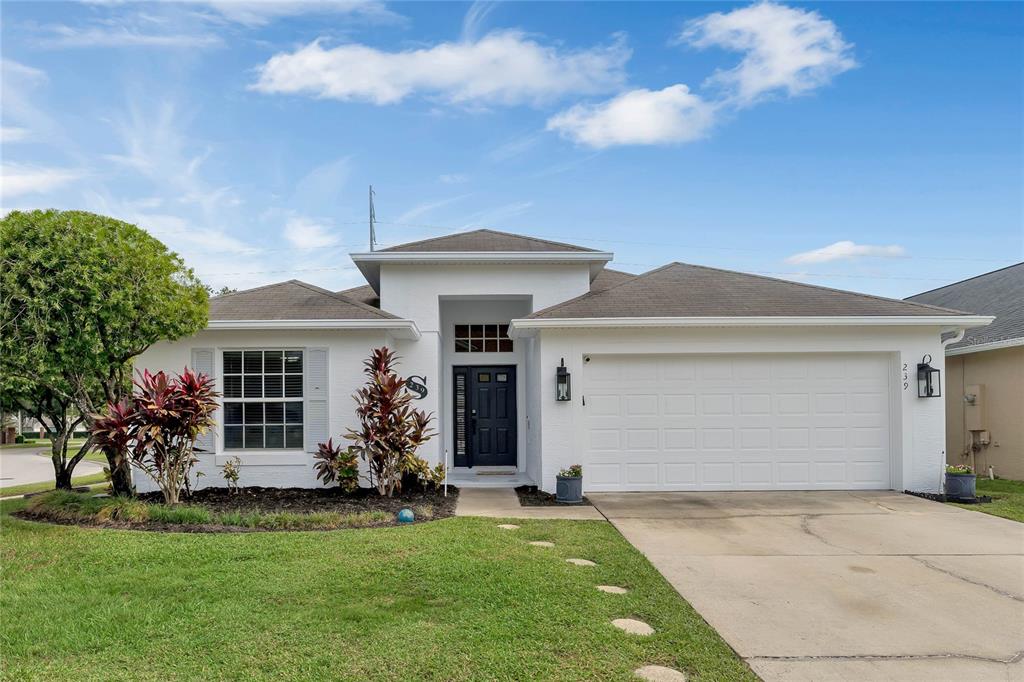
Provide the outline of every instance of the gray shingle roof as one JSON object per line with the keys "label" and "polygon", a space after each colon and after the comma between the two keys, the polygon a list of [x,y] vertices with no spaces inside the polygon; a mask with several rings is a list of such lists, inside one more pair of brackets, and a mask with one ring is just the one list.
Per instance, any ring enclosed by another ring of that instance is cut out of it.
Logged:
{"label": "gray shingle roof", "polygon": [[288,281],[210,298],[209,320],[322,320],[396,319],[394,316],[357,300],[296,280]]}
{"label": "gray shingle roof", "polygon": [[958,311],[874,296],[695,265],[673,263],[624,281],[603,291],[596,291],[534,313],[532,318],[713,317],[824,316],[875,316],[960,315]]}
{"label": "gray shingle roof", "polygon": [[591,293],[605,290],[618,285],[635,278],[637,276],[630,273],[604,268],[597,275],[591,283],[590,289]]}
{"label": "gray shingle roof", "polygon": [[968,329],[963,340],[946,348],[953,349],[982,344],[1024,338],[1024,262],[910,297],[908,301],[951,307],[982,315],[993,315],[997,318],[988,326]]}
{"label": "gray shingle roof", "polygon": [[[591,283],[591,292],[604,290],[622,283],[636,276],[632,274],[606,268],[601,270]],[[339,294],[356,301],[378,308],[380,307],[380,297],[370,285],[364,285],[336,292]]]}
{"label": "gray shingle roof", "polygon": [[345,297],[376,308],[380,308],[380,300],[379,296],[370,285],[366,285],[360,286],[340,291],[336,293]]}
{"label": "gray shingle roof", "polygon": [[398,245],[379,250],[385,252],[556,252],[560,251],[573,252],[591,252],[596,250],[588,248],[531,237],[485,229],[477,230]]}

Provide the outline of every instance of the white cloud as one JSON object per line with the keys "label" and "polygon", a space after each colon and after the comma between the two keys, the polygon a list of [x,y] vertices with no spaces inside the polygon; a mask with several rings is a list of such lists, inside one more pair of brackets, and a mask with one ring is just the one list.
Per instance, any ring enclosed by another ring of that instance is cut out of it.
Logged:
{"label": "white cloud", "polygon": [[313,249],[330,247],[339,244],[339,237],[329,231],[327,227],[302,216],[293,216],[287,220],[284,232],[285,237],[294,247],[302,249]]}
{"label": "white cloud", "polygon": [[81,177],[81,172],[70,169],[60,168],[29,166],[9,163],[4,163],[0,168],[0,197],[5,198],[20,196],[27,194],[34,194],[45,193],[62,186]]}
{"label": "white cloud", "polygon": [[492,227],[498,225],[503,221],[527,212],[534,206],[534,201],[519,201],[476,212],[468,216],[460,229],[467,230],[483,227]]}
{"label": "white cloud", "polygon": [[541,140],[542,134],[535,132],[507,140],[488,152],[486,156],[491,161],[495,163],[500,163],[516,158],[525,154],[535,147]]}
{"label": "white cloud", "polygon": [[4,81],[14,78],[23,84],[36,84],[46,82],[48,79],[47,73],[40,69],[26,65],[8,58],[4,58],[0,60],[0,70],[2,70]]}
{"label": "white cloud", "polygon": [[386,8],[383,3],[368,0],[195,0],[194,4],[207,6],[226,20],[250,27],[263,26],[281,18],[311,14],[321,14],[346,15],[373,20],[393,21],[401,17]]}
{"label": "white cloud", "polygon": [[51,36],[40,41],[43,46],[61,48],[114,48],[137,47],[176,48],[204,48],[220,46],[223,42],[220,37],[207,33],[150,33],[125,25],[92,26],[80,28],[63,25],[56,25],[47,28],[52,32]]}
{"label": "white cloud", "polygon": [[10,143],[24,141],[28,136],[29,131],[25,128],[4,126],[0,128],[0,143]]}
{"label": "white cloud", "polygon": [[497,3],[478,0],[471,4],[463,18],[462,31],[462,41],[469,41],[476,40],[482,32],[482,28],[491,12],[497,7]]}
{"label": "white cloud", "polygon": [[430,202],[426,202],[419,204],[404,212],[395,219],[394,223],[407,223],[420,217],[434,210],[461,200],[470,196],[469,194],[464,194],[458,196]]}
{"label": "white cloud", "polygon": [[458,173],[452,173],[450,174],[443,174],[437,177],[439,181],[444,184],[463,184],[469,181],[469,175]]}
{"label": "white cloud", "polygon": [[742,61],[733,69],[717,72],[707,80],[706,85],[725,87],[729,99],[742,106],[751,104],[769,94],[780,91],[792,96],[799,95],[829,83],[833,77],[855,67],[856,62],[851,53],[852,45],[844,40],[836,25],[816,12],[793,8],[769,2],[760,3],[726,13],[717,12],[688,22],[679,39],[699,48],[717,47],[744,53]]}
{"label": "white cloud", "polygon": [[394,104],[413,94],[435,95],[454,103],[471,105],[540,103],[568,94],[591,94],[616,90],[624,81],[624,66],[631,54],[621,35],[608,45],[581,50],[569,51],[542,45],[518,31],[491,32],[477,41],[440,43],[432,47],[398,52],[388,52],[360,44],[348,44],[325,50],[319,39],[293,52],[276,54],[260,67],[258,80],[250,88],[268,94],[301,94],[347,101],[364,101],[379,105]]}
{"label": "white cloud", "polygon": [[677,84],[658,91],[639,89],[626,92],[599,104],[579,104],[550,118],[547,123],[547,130],[555,131],[577,143],[600,149],[615,145],[633,145],[680,143],[693,141],[707,135],[714,122],[716,110],[714,105],[691,93],[686,85]]}
{"label": "white cloud", "polygon": [[796,254],[787,258],[786,262],[794,264],[821,263],[842,260],[851,260],[859,258],[868,257],[897,258],[905,255],[905,248],[896,244],[890,246],[857,244],[852,241],[845,240],[817,249]]}

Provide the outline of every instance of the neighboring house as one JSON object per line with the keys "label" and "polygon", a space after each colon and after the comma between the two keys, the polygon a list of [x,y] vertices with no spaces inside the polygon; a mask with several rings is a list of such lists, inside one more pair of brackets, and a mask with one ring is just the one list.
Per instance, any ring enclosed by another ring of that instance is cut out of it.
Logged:
{"label": "neighboring house", "polygon": [[[420,451],[429,462],[447,461],[451,481],[461,485],[535,483],[552,492],[559,469],[581,462],[586,490],[939,489],[945,457],[943,401],[917,397],[916,367],[926,354],[943,368],[942,334],[989,323],[990,318],[929,306],[676,262],[638,276],[606,269],[612,253],[489,230],[477,230],[351,256],[369,285],[337,293],[295,280],[212,298],[208,328],[188,339],[155,344],[136,360],[136,367],[180,371],[185,364],[213,376],[224,397],[218,428],[202,444],[213,452],[200,456],[201,485],[220,485],[218,466],[234,455],[242,458],[242,485],[318,486],[311,463],[317,444],[355,425],[353,394],[364,382],[362,363],[373,347],[388,345],[402,357],[400,373],[416,382],[417,406],[435,414],[438,435]],[[556,383],[564,362],[570,399],[557,400]]]}
{"label": "neighboring house", "polygon": [[994,322],[987,327],[968,329],[963,339],[946,347],[947,386],[946,403],[946,429],[948,462],[953,463],[968,463],[984,474],[991,467],[997,476],[1024,481],[1024,262],[1015,265],[913,296],[907,300],[995,316]]}

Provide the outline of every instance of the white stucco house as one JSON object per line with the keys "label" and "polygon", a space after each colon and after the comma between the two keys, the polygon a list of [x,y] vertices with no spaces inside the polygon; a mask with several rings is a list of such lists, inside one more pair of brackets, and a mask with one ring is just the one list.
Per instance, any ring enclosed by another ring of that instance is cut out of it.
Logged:
{"label": "white stucco house", "polygon": [[[355,425],[353,393],[363,383],[362,362],[372,348],[387,345],[401,356],[400,372],[418,383],[417,406],[435,414],[437,435],[421,453],[429,462],[447,461],[451,482],[465,486],[534,483],[552,492],[559,469],[581,462],[586,491],[876,489],[939,491],[945,461],[944,400],[918,397],[917,366],[928,355],[933,367],[943,370],[944,344],[992,318],[936,307],[676,262],[637,276],[609,269],[612,253],[488,230],[479,230],[351,255],[368,285],[336,293],[295,280],[212,298],[208,327],[191,338],[155,344],[136,360],[137,369],[179,371],[187,365],[213,376],[223,397],[216,430],[204,440],[199,485],[223,485],[217,468],[230,456],[242,459],[242,485],[319,486],[311,464],[317,445]],[[560,401],[555,379],[564,363],[568,392]]]}

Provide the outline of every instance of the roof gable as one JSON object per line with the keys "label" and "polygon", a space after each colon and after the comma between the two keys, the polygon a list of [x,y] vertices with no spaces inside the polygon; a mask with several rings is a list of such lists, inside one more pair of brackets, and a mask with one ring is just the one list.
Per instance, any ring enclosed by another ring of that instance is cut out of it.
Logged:
{"label": "roof gable", "polygon": [[665,318],[736,317],[914,316],[959,315],[958,311],[743,273],[681,263],[672,263],[601,291],[595,291],[537,312],[529,317],[550,319],[640,317]]}
{"label": "roof gable", "polygon": [[209,319],[213,321],[222,320],[357,320],[398,319],[392,315],[364,303],[298,280],[288,281],[215,297],[210,299]]}
{"label": "roof gable", "polygon": [[985,344],[1024,339],[1024,262],[909,297],[907,301],[955,308],[981,315],[994,315],[996,319],[988,326],[968,329],[962,341],[949,345],[950,350]]}
{"label": "roof gable", "polygon": [[588,248],[526,236],[486,229],[479,229],[471,231],[443,236],[399,245],[379,250],[378,252],[549,252],[569,251],[574,252],[591,252],[596,250]]}

